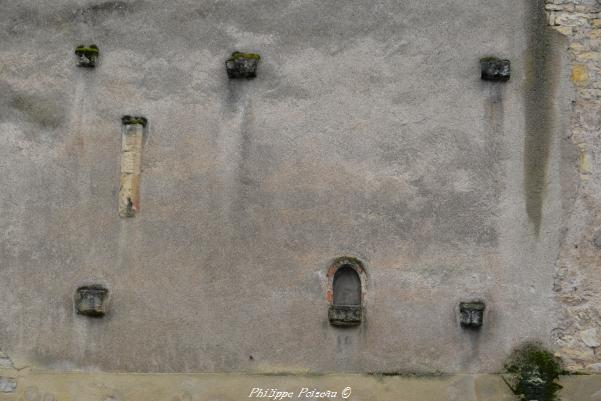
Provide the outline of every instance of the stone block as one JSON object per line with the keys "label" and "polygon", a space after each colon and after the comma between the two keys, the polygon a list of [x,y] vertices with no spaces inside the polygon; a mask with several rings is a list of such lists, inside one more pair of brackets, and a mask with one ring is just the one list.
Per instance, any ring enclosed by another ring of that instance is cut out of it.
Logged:
{"label": "stone block", "polygon": [[483,315],[485,307],[484,303],[480,301],[475,301],[471,302],[460,302],[460,323],[462,327],[470,329],[478,329],[482,326],[483,322]]}
{"label": "stone block", "polygon": [[357,305],[330,305],[328,314],[330,323],[335,326],[347,327],[359,325],[362,320],[362,307]]}
{"label": "stone block", "polygon": [[97,59],[99,55],[99,48],[93,44],[88,46],[82,45],[78,46],[75,50],[75,54],[78,56],[79,62],[79,67],[94,68],[96,65]]}
{"label": "stone block", "polygon": [[91,317],[101,317],[105,315],[107,311],[107,307],[106,303],[108,296],[108,290],[100,285],[93,285],[89,286],[84,286],[77,289],[75,296],[75,303],[76,309],[79,314]]}
{"label": "stone block", "polygon": [[255,78],[258,65],[260,58],[258,54],[234,52],[231,56],[225,63],[228,77],[232,79],[246,79]]}
{"label": "stone block", "polygon": [[493,57],[489,57],[480,59],[481,73],[481,79],[488,81],[508,81],[510,78],[510,61],[505,59],[500,59]]}

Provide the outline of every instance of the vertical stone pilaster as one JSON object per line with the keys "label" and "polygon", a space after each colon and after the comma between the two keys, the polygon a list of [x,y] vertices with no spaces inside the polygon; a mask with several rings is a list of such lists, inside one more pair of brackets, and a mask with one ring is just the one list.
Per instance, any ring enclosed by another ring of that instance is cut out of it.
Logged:
{"label": "vertical stone pilaster", "polygon": [[142,151],[144,131],[146,124],[146,119],[142,117],[136,117],[124,116],[122,120],[123,124],[121,156],[121,169],[119,199],[119,213],[120,217],[133,217],[140,211],[140,188]]}

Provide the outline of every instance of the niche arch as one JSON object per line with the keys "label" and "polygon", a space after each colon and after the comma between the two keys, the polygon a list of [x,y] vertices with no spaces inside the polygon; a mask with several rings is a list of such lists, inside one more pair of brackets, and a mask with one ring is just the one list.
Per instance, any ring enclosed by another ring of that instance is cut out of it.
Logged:
{"label": "niche arch", "polygon": [[331,324],[335,326],[346,327],[359,325],[363,319],[367,285],[367,277],[364,265],[359,259],[348,256],[336,258],[330,266],[327,273],[327,291],[326,296],[328,304],[328,318]]}

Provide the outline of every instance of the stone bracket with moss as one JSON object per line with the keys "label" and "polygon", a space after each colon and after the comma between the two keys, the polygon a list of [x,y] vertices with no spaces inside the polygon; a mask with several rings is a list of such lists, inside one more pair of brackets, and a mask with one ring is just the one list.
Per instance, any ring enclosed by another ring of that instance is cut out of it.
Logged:
{"label": "stone bracket with moss", "polygon": [[472,329],[478,329],[482,326],[483,322],[483,318],[485,307],[484,302],[480,301],[472,301],[468,302],[460,302],[460,323],[463,328]]}
{"label": "stone bracket with moss", "polygon": [[76,47],[75,52],[79,59],[79,66],[89,68],[94,68],[96,65],[97,59],[99,55],[99,50],[98,45],[92,44],[88,46],[82,45]]}
{"label": "stone bracket with moss", "polygon": [[485,57],[480,59],[481,73],[481,79],[488,81],[499,81],[503,82],[509,80],[511,75],[510,61],[506,59],[501,59],[494,57]]}
{"label": "stone bracket with moss", "polygon": [[258,64],[261,58],[259,54],[237,52],[236,50],[225,63],[227,74],[230,79],[250,79],[256,77]]}
{"label": "stone bracket with moss", "polygon": [[75,295],[75,304],[78,314],[91,317],[103,317],[106,313],[107,309],[106,302],[108,294],[108,289],[99,285],[92,285],[88,286],[83,286],[78,288]]}

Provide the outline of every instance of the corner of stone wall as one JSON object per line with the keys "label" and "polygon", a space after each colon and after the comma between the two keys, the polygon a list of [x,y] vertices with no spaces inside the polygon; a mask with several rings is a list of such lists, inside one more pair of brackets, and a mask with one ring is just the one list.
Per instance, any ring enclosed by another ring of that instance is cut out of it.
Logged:
{"label": "corner of stone wall", "polygon": [[547,12],[548,23],[553,29],[567,37],[571,63],[571,79],[575,93],[572,105],[568,137],[578,150],[579,180],[572,193],[565,223],[565,228],[556,265],[554,296],[561,310],[560,317],[553,331],[553,339],[569,371],[601,372],[601,322],[601,178],[598,173],[601,169],[601,141],[599,137],[601,130],[601,7],[596,0],[546,0],[545,8]]}

